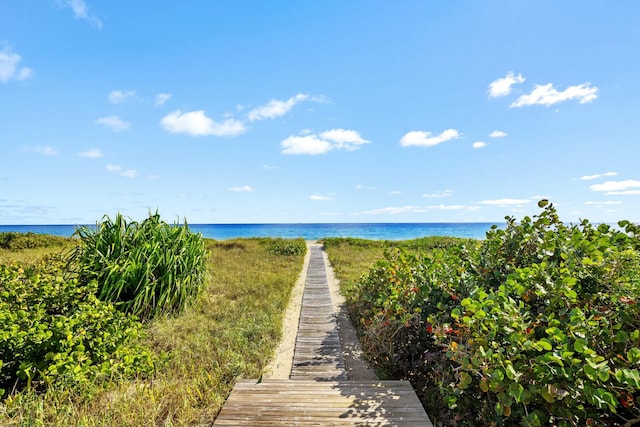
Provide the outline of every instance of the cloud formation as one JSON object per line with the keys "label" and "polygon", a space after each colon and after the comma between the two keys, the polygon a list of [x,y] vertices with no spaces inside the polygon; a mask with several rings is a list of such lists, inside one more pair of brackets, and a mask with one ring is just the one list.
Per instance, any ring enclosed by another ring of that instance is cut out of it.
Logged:
{"label": "cloud formation", "polygon": [[252,187],[248,185],[242,185],[244,186],[232,187],[228,188],[229,191],[236,192],[252,192],[254,191],[253,187]]}
{"label": "cloud formation", "polygon": [[576,100],[581,104],[590,102],[597,98],[597,93],[600,89],[591,86],[591,83],[584,83],[579,85],[571,86],[560,92],[552,86],[554,85],[550,83],[545,85],[536,85],[531,93],[522,95],[511,104],[509,108],[515,108],[532,105],[541,105],[548,106],[571,100]]}
{"label": "cloud formation", "polygon": [[273,99],[265,105],[252,110],[248,113],[247,117],[250,122],[267,119],[271,119],[283,116],[289,112],[297,103],[308,100],[310,98],[308,94],[299,93],[285,101]]}
{"label": "cloud formation", "polygon": [[228,118],[221,122],[217,122],[206,116],[203,110],[182,113],[179,109],[163,117],[160,123],[163,128],[169,132],[174,133],[182,133],[194,136],[206,136],[229,137],[240,135],[246,131],[244,124],[240,121],[232,118]]}
{"label": "cloud formation", "polygon": [[640,181],[636,180],[626,180],[622,181],[609,181],[599,184],[590,185],[590,190],[598,192],[603,192],[608,195],[640,195]]}
{"label": "cloud formation", "polygon": [[95,26],[99,29],[101,29],[103,25],[101,20],[94,16],[89,14],[88,8],[84,0],[66,0],[66,5],[73,10],[75,19],[79,19],[84,20]]}
{"label": "cloud formation", "polygon": [[119,165],[111,164],[106,165],[106,170],[117,175],[131,179],[133,179],[137,177],[138,173],[136,170],[130,169],[125,169]]}
{"label": "cloud formation", "polygon": [[155,98],[155,102],[154,102],[156,106],[161,106],[165,104],[172,96],[172,94],[168,93],[158,93]]}
{"label": "cloud formation", "polygon": [[311,195],[310,198],[311,200],[320,201],[324,201],[333,200],[333,198],[332,197],[323,195],[315,194],[316,195]]}
{"label": "cloud formation", "polygon": [[22,81],[28,79],[32,74],[32,68],[19,66],[22,58],[19,54],[13,52],[9,45],[0,43],[2,50],[0,50],[0,82],[7,83],[12,80]]}
{"label": "cloud formation", "polygon": [[109,128],[114,132],[118,132],[126,130],[130,128],[130,124],[122,119],[118,116],[108,116],[99,118],[95,122],[95,124],[103,125]]}
{"label": "cloud formation", "polygon": [[95,148],[87,150],[78,153],[76,154],[80,157],[89,158],[99,158],[104,156],[104,155],[101,150]]}
{"label": "cloud formation", "polygon": [[607,172],[602,174],[586,175],[581,177],[580,179],[583,180],[590,180],[597,179],[603,177],[616,176],[617,174],[617,172]]}
{"label": "cloud formation", "polygon": [[434,146],[447,141],[457,139],[460,135],[458,131],[454,129],[447,129],[440,134],[435,136],[433,136],[431,132],[419,131],[411,131],[403,136],[400,142],[401,146],[405,147],[412,146],[418,146],[427,147]]}
{"label": "cloud formation", "polygon": [[290,136],[281,142],[282,154],[293,155],[314,155],[323,154],[333,150],[340,150],[353,151],[358,149],[362,145],[371,142],[361,137],[357,131],[344,129],[333,129],[322,132],[318,135],[314,134],[307,134],[300,136]]}
{"label": "cloud formation", "polygon": [[519,199],[503,198],[505,199],[487,200],[479,202],[481,204],[493,206],[505,207],[512,206],[518,206],[530,203],[532,200],[524,199]]}
{"label": "cloud formation", "polygon": [[448,205],[441,204],[437,205],[417,206],[412,205],[408,205],[397,207],[388,207],[358,212],[361,214],[366,215],[394,215],[408,213],[423,213],[436,210],[443,211],[462,210],[474,211],[480,209],[476,206],[462,205]]}
{"label": "cloud formation", "polygon": [[55,156],[59,154],[59,151],[52,147],[37,145],[39,146],[30,147],[26,147],[26,150],[32,152],[43,155],[48,156]]}
{"label": "cloud formation", "polygon": [[121,91],[123,90],[114,90],[109,93],[108,98],[109,102],[115,104],[120,104],[126,102],[135,96],[136,92],[135,90]]}
{"label": "cloud formation", "polygon": [[492,98],[500,97],[508,95],[512,92],[512,87],[516,84],[523,83],[526,79],[520,74],[516,75],[512,72],[509,72],[505,77],[497,79],[490,83],[489,88],[489,97]]}
{"label": "cloud formation", "polygon": [[475,149],[483,148],[486,147],[487,144],[485,142],[481,141],[477,141],[472,144],[472,147]]}
{"label": "cloud formation", "polygon": [[449,189],[445,189],[445,190],[429,194],[423,194],[422,197],[425,198],[434,198],[449,197],[453,195],[453,191]]}
{"label": "cloud formation", "polygon": [[505,132],[500,130],[496,130],[492,132],[489,135],[490,138],[500,138],[508,136],[509,135]]}

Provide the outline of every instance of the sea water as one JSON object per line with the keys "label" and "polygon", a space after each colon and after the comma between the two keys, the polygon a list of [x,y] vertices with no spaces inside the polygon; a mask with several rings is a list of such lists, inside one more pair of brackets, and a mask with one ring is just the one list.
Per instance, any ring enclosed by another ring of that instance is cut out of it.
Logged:
{"label": "sea water", "polygon": [[[494,223],[313,223],[307,224],[297,223],[295,224],[189,224],[189,228],[194,232],[201,233],[203,237],[219,240],[223,240],[241,237],[245,238],[260,237],[303,238],[309,240],[315,240],[327,237],[350,237],[377,240],[404,240],[430,236],[445,236],[484,239],[487,232]],[[72,235],[76,229],[77,225],[0,225],[0,232],[30,232],[68,237]],[[501,228],[505,224],[496,224]]]}

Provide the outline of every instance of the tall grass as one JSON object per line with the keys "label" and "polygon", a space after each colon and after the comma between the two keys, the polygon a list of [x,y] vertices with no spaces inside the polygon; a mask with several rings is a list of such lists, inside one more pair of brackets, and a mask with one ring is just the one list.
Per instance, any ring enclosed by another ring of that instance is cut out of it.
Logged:
{"label": "tall grass", "polygon": [[175,312],[183,310],[187,302],[198,294],[204,280],[205,270],[205,250],[203,238],[198,234],[191,233],[186,223],[182,226],[166,224],[161,219],[157,212],[141,222],[128,221],[119,213],[113,220],[106,215],[95,229],[86,226],[78,228],[75,234],[81,241],[72,256],[72,264],[78,267],[81,282],[86,283],[94,280],[98,281],[98,296],[101,300],[113,302],[120,310],[138,315],[141,319],[147,319],[157,314]]}

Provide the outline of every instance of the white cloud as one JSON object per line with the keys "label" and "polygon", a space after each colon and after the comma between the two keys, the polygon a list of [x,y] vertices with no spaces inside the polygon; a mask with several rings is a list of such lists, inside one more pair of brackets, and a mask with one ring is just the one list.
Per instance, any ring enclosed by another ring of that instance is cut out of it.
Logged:
{"label": "white cloud", "polygon": [[543,105],[548,106],[570,100],[577,100],[580,104],[587,103],[597,98],[597,92],[600,90],[596,87],[591,87],[591,83],[584,83],[579,85],[571,86],[561,92],[555,89],[551,83],[544,85],[536,85],[532,92],[529,94],[522,95],[510,105],[510,108],[532,105]]}
{"label": "white cloud", "polygon": [[423,194],[422,197],[425,198],[434,198],[449,197],[453,195],[453,191],[449,189],[445,189],[445,190],[429,194]]}
{"label": "white cloud", "polygon": [[487,144],[485,142],[481,141],[477,141],[472,144],[472,147],[475,149],[483,148],[486,147]]}
{"label": "white cloud", "polygon": [[492,98],[498,97],[505,96],[510,94],[512,90],[512,86],[519,83],[523,83],[526,79],[519,73],[516,77],[513,72],[509,72],[505,77],[497,79],[490,83],[489,88],[489,97]]}
{"label": "white cloud", "polygon": [[252,122],[255,121],[267,119],[271,119],[285,115],[299,102],[309,99],[309,95],[300,93],[284,101],[274,99],[265,105],[252,110],[248,114],[248,120]]}
{"label": "white cloud", "polygon": [[118,175],[124,177],[132,179],[136,177],[138,173],[136,170],[130,169],[125,169],[118,165],[110,164],[106,165],[106,170],[110,172]]}
{"label": "white cloud", "polygon": [[341,150],[354,151],[362,145],[371,142],[363,139],[357,131],[342,129],[332,129],[323,132],[318,135],[312,134],[306,134],[302,136],[290,136],[281,142],[282,154],[297,155],[314,155],[323,154],[332,150]]}
{"label": "white cloud", "polygon": [[135,97],[136,91],[134,90],[123,91],[121,90],[114,90],[109,93],[108,98],[109,102],[116,104],[120,104],[126,102],[131,98]]}
{"label": "white cloud", "polygon": [[458,131],[454,129],[448,129],[436,136],[432,136],[432,132],[416,131],[411,131],[403,136],[400,142],[401,146],[405,147],[412,146],[423,146],[425,147],[434,146],[447,141],[459,138],[460,135]]}
{"label": "white cloud", "polygon": [[640,181],[634,180],[626,180],[622,181],[609,181],[599,184],[590,185],[590,190],[598,192],[605,192],[609,195],[636,195],[640,194]]}
{"label": "white cloud", "polygon": [[445,205],[441,204],[439,205],[434,205],[426,206],[425,209],[432,210],[476,210],[479,208],[474,206],[460,205]]}
{"label": "white cloud", "polygon": [[295,155],[300,155],[304,154],[309,155],[314,155],[323,154],[331,150],[331,146],[330,142],[321,139],[314,135],[308,135],[306,136],[290,136],[281,142],[282,154]]}
{"label": "white cloud", "polygon": [[615,176],[619,174],[616,172],[605,172],[607,173],[590,175],[583,176],[579,179],[584,180],[590,180],[597,179],[603,177]]}
{"label": "white cloud", "polygon": [[246,131],[244,124],[236,119],[229,118],[220,123],[213,120],[206,116],[203,110],[182,113],[179,109],[163,117],[160,124],[166,130],[172,133],[183,133],[194,136],[202,136],[211,135],[221,137],[230,137],[240,135]]}
{"label": "white cloud", "polygon": [[423,213],[434,210],[448,211],[451,210],[465,210],[474,211],[480,209],[476,206],[460,205],[448,205],[441,204],[437,205],[430,205],[421,207],[421,206],[408,205],[397,207],[388,207],[359,212],[360,214],[369,215],[393,215],[407,213]]}
{"label": "white cloud", "polygon": [[480,204],[503,207],[510,206],[517,206],[527,204],[531,202],[531,200],[525,199],[516,199],[504,198],[506,199],[488,200],[479,202]]}
{"label": "white cloud", "polygon": [[315,195],[310,196],[310,198],[311,200],[322,201],[332,200],[333,198],[329,196],[315,194]]}
{"label": "white cloud", "polygon": [[321,133],[320,134],[320,138],[331,141],[333,149],[344,149],[348,151],[358,150],[359,146],[370,142],[370,141],[363,139],[357,131],[342,129],[332,129]]}
{"label": "white cloud", "polygon": [[253,187],[252,187],[248,185],[244,185],[242,186],[236,187],[232,187],[228,188],[229,191],[236,192],[252,192],[254,191]]}
{"label": "white cloud", "polygon": [[101,20],[94,16],[89,14],[88,9],[84,0],[67,0],[66,2],[67,6],[73,10],[75,18],[85,20],[95,26],[99,29],[101,29],[103,24]]}
{"label": "white cloud", "polygon": [[370,210],[360,212],[360,214],[369,215],[374,215],[387,214],[392,215],[413,212],[413,213],[420,212],[425,212],[425,210],[419,207],[411,205],[407,205],[399,207],[389,207]]}
{"label": "white cloud", "polygon": [[99,158],[104,156],[104,155],[101,150],[95,148],[87,150],[78,153],[76,154],[80,157],[91,158]]}
{"label": "white cloud", "polygon": [[583,204],[590,205],[602,206],[605,205],[618,205],[623,203],[620,201],[587,201]]}
{"label": "white cloud", "polygon": [[27,67],[22,67],[19,65],[22,59],[20,55],[13,52],[9,45],[4,44],[0,44],[2,46],[2,50],[0,50],[0,82],[6,83],[12,80],[25,80],[32,75],[32,70]]}
{"label": "white cloud", "polygon": [[55,156],[59,154],[59,151],[51,147],[47,146],[43,146],[37,145],[39,146],[30,147],[26,147],[26,150],[32,152],[43,155],[50,156]]}
{"label": "white cloud", "polygon": [[116,132],[122,131],[126,130],[130,128],[130,124],[122,119],[118,116],[107,116],[96,119],[95,123],[105,126]]}
{"label": "white cloud", "polygon": [[160,93],[156,95],[155,100],[155,105],[157,106],[161,106],[165,104],[172,96],[172,94],[166,93]]}
{"label": "white cloud", "polygon": [[279,167],[267,164],[264,164],[262,167],[267,170],[277,170],[278,168]]}
{"label": "white cloud", "polygon": [[608,195],[640,195],[640,190],[627,190],[623,191],[614,191],[606,193]]}
{"label": "white cloud", "polygon": [[500,130],[496,130],[492,132],[489,135],[490,138],[499,138],[508,136],[509,135],[505,132]]}

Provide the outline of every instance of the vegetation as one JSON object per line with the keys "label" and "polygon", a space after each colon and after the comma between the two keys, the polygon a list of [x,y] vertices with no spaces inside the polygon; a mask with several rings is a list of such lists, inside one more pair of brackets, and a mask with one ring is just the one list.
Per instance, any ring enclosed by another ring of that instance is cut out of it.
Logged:
{"label": "vegetation", "polygon": [[269,246],[269,252],[275,255],[293,256],[294,255],[304,255],[307,249],[305,241],[301,239],[290,240],[278,238],[272,240]]}
{"label": "vegetation", "polygon": [[28,249],[43,248],[62,247],[69,243],[72,239],[56,236],[33,233],[33,232],[22,233],[16,232],[0,232],[0,249],[15,250]]}
{"label": "vegetation", "polygon": [[[140,323],[134,315],[116,310],[113,303],[99,299],[99,281],[78,278],[77,273],[92,270],[75,265],[83,258],[76,255],[70,264],[66,256],[60,256],[58,247],[49,249],[50,256],[35,262],[32,258],[46,253],[43,249],[14,250],[0,253],[0,386],[5,391],[0,400],[0,425],[17,426],[30,425],[108,426],[203,425],[212,423],[238,376],[258,378],[268,362],[281,335],[282,316],[303,261],[302,254],[289,255],[273,253],[273,239],[239,239],[225,242],[203,241],[205,269],[202,274],[204,279],[196,298],[181,311],[161,314]],[[305,246],[303,239],[280,244],[295,247]],[[137,240],[138,244],[155,241],[152,235],[147,240]],[[78,240],[63,247],[74,248]],[[18,262],[23,256],[29,259],[27,263]],[[161,227],[160,234],[172,232]],[[119,228],[126,236],[129,228]]]}
{"label": "vegetation", "polygon": [[75,234],[80,241],[71,258],[71,265],[78,268],[79,282],[85,285],[95,281],[98,287],[97,296],[104,301],[110,301],[120,310],[137,315],[144,320],[161,313],[179,312],[184,309],[186,303],[197,295],[203,283],[205,275],[205,246],[201,236],[190,232],[186,223],[182,226],[166,224],[157,212],[141,222],[128,221],[119,213],[113,221],[107,216],[94,228],[84,226],[77,229]]}
{"label": "vegetation", "polygon": [[151,373],[154,368],[154,361],[149,351],[140,346],[137,342],[141,334],[141,323],[116,311],[111,304],[102,302],[95,297],[96,286],[94,282],[87,286],[81,286],[76,279],[63,279],[64,259],[49,257],[37,266],[25,269],[16,265],[0,267],[0,397],[8,392],[40,391],[49,385],[65,388],[82,387],[88,383],[98,383],[106,379]]}
{"label": "vegetation", "polygon": [[361,329],[363,345],[376,366],[389,376],[410,378],[420,393],[424,404],[437,423],[453,422],[459,425],[621,425],[640,416],[640,310],[637,303],[640,292],[640,235],[638,226],[622,221],[619,229],[604,225],[594,226],[586,220],[577,225],[563,225],[552,205],[542,200],[540,214],[531,219],[526,217],[518,224],[510,217],[504,230],[492,228],[483,242],[433,250],[420,256],[401,250],[392,250],[366,275],[346,289],[352,316]]}

